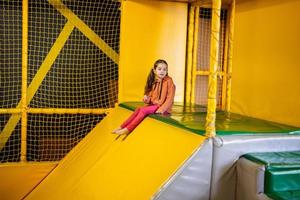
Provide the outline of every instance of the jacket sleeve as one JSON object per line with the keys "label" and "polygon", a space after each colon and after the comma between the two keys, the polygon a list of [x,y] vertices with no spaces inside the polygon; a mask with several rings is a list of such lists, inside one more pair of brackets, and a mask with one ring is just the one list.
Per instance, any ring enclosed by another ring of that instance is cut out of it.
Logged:
{"label": "jacket sleeve", "polygon": [[151,102],[152,95],[152,91],[148,92],[150,93],[143,95],[148,97],[147,98],[146,100],[143,98],[144,103],[146,104],[150,104]]}
{"label": "jacket sleeve", "polygon": [[166,99],[162,105],[161,105],[157,111],[163,113],[165,112],[172,106],[174,99],[176,87],[172,80],[173,79],[170,79],[167,84],[168,84],[167,87],[168,87]]}

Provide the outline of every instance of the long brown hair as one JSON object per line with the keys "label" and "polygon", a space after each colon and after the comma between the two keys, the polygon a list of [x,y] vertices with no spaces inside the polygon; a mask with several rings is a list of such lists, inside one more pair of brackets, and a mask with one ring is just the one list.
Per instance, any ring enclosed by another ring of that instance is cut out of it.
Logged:
{"label": "long brown hair", "polygon": [[[144,91],[145,96],[146,94],[147,96],[152,89],[153,84],[155,80],[155,75],[153,71],[154,70],[157,68],[158,64],[166,64],[164,65],[168,66],[167,62],[164,60],[161,59],[157,60],[154,64],[154,65],[149,74],[147,80]],[[166,77],[168,75],[167,73]]]}

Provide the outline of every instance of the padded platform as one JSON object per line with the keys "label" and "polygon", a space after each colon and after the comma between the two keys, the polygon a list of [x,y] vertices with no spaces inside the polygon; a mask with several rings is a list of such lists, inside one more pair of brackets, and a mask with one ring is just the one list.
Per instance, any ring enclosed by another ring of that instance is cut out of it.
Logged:
{"label": "padded platform", "polygon": [[299,190],[300,192],[300,151],[296,151],[292,152],[274,152],[252,153],[244,155],[244,157],[256,163],[261,164],[265,166],[265,177],[264,184],[265,182],[264,192],[269,196],[273,198],[279,196],[275,199],[300,199]]}
{"label": "padded platform", "polygon": [[252,135],[230,135],[218,136],[214,138],[213,155],[212,180],[211,185],[211,194],[210,199],[215,200],[231,200],[235,199],[237,188],[236,189],[237,181],[237,162],[241,156],[248,153],[259,152],[292,151],[300,151],[300,135],[280,134],[254,134]]}
{"label": "padded platform", "polygon": [[269,194],[269,198],[270,197],[274,200],[299,200],[300,198],[300,191],[285,191],[283,192],[278,192]]}
{"label": "padded platform", "polygon": [[[300,127],[295,127],[277,123],[245,116],[233,113],[229,113],[222,111],[217,111],[216,125],[216,129],[217,135],[246,135],[277,133],[282,134],[300,134]],[[206,107],[195,105],[185,106],[181,104],[175,104],[172,108],[172,114],[164,116],[165,115],[151,115],[151,117],[156,119],[193,132],[199,134],[205,134],[205,129]],[[144,106],[144,103],[140,102],[127,102],[120,104],[120,106],[131,110],[135,110],[138,107]]]}

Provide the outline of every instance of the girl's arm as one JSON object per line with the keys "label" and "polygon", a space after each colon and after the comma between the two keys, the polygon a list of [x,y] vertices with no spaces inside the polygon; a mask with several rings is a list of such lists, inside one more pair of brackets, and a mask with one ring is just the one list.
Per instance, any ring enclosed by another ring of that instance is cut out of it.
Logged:
{"label": "girl's arm", "polygon": [[166,83],[168,84],[167,87],[168,87],[166,100],[165,101],[159,108],[156,112],[157,113],[163,114],[164,113],[172,106],[174,100],[175,92],[176,88],[172,80],[172,79]]}

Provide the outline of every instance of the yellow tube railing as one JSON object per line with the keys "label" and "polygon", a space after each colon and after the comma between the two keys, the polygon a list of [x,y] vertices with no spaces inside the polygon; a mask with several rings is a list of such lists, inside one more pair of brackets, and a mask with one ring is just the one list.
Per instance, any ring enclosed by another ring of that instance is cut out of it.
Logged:
{"label": "yellow tube railing", "polygon": [[73,108],[75,109],[69,108],[29,108],[28,111],[28,113],[35,114],[108,114],[111,110],[113,108],[97,109],[81,109]]}
{"label": "yellow tube railing", "polygon": [[206,126],[206,136],[210,137],[214,137],[216,133],[215,127],[216,113],[216,103],[217,81],[217,75],[219,47],[220,24],[221,2],[221,0],[215,0],[213,1],[212,2],[212,18],[211,33],[210,54],[210,63],[208,89],[208,103],[207,107]]}
{"label": "yellow tube railing", "polygon": [[[110,112],[112,108],[106,108],[92,109],[88,109],[70,108],[28,108],[26,109],[27,113],[36,114],[78,114],[106,114]],[[18,114],[22,113],[22,109],[18,108],[12,108],[10,109],[0,109],[0,114]]]}
{"label": "yellow tube railing", "polygon": [[195,13],[195,22],[194,20],[195,25],[194,32],[193,49],[192,60],[192,79],[191,102],[193,105],[195,102],[195,92],[196,78],[197,64],[197,60],[198,44],[198,40],[199,22],[199,12],[200,6],[196,6]]}
{"label": "yellow tube railing", "polygon": [[[228,49],[229,41],[228,43],[229,37],[229,30],[230,29],[226,28],[225,33],[225,40],[223,56],[223,60],[221,61],[223,64],[223,76],[221,76],[222,80],[222,91],[221,108],[223,110],[225,110],[226,104],[226,99],[227,101],[226,95],[228,94],[226,94],[228,78],[227,74],[228,72]],[[229,20],[226,20],[226,27],[229,27]]]}
{"label": "yellow tube railing", "polygon": [[191,100],[192,82],[192,71],[193,53],[194,34],[194,20],[195,6],[191,6],[189,12],[189,17],[188,34],[188,38],[187,57],[187,62],[186,75],[185,102],[189,104],[190,102],[191,104]]}
{"label": "yellow tube railing", "polygon": [[228,113],[230,111],[231,95],[231,82],[232,66],[233,48],[234,27],[235,13],[235,0],[233,0],[231,5],[230,14],[229,32],[228,43],[228,61],[227,65],[228,65],[227,74],[227,78],[226,97],[226,104],[225,109]]}
{"label": "yellow tube railing", "polygon": [[22,162],[26,161],[27,141],[27,110],[27,70],[28,64],[27,66],[28,50],[28,0],[23,0],[22,13],[22,86],[21,107],[21,113],[22,111],[21,118],[21,159],[20,157],[21,162]]}

